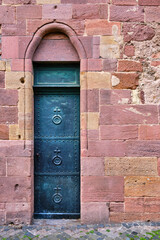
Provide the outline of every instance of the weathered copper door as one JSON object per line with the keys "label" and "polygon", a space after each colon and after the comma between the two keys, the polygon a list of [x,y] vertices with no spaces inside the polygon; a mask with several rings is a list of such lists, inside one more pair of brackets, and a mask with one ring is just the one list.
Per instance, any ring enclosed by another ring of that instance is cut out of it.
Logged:
{"label": "weathered copper door", "polygon": [[35,195],[34,218],[79,218],[80,214],[80,144],[80,131],[79,88],[79,65],[47,65],[35,65],[35,85],[34,89],[35,95],[35,135],[34,139],[35,149]]}

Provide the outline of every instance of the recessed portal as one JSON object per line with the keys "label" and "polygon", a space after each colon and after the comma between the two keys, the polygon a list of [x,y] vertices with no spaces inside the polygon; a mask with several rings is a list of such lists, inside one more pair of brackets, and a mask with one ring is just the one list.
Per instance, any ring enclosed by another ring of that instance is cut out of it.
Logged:
{"label": "recessed portal", "polygon": [[79,71],[79,64],[75,63],[71,64],[40,64],[34,64],[34,83],[35,125],[34,135],[35,157],[34,156],[35,162],[34,168],[35,180],[34,187],[35,191],[34,198],[34,218],[80,218],[80,104]]}

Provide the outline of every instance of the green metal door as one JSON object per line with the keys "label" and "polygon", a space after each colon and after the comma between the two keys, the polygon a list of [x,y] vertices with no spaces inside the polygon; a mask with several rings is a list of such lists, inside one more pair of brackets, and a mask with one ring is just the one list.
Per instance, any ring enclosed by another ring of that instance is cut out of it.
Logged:
{"label": "green metal door", "polygon": [[35,84],[34,88],[35,96],[35,133],[34,137],[35,151],[35,207],[34,205],[35,212],[34,214],[35,218],[79,218],[80,214],[80,128],[79,77],[79,64],[71,65],[56,65],[35,65]]}

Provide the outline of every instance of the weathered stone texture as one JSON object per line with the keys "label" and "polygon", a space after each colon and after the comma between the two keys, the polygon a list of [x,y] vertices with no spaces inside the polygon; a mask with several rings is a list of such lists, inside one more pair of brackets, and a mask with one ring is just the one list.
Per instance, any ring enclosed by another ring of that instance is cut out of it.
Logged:
{"label": "weathered stone texture", "polygon": [[86,176],[82,177],[82,201],[85,202],[98,202],[117,201],[123,201],[123,190],[124,184],[123,177],[113,177],[95,176]]}
{"label": "weathered stone texture", "polygon": [[144,14],[143,7],[133,6],[111,6],[110,9],[110,20],[112,21],[129,22],[144,22]]}
{"label": "weathered stone texture", "polygon": [[127,197],[160,197],[160,191],[159,186],[158,188],[160,182],[160,178],[158,177],[152,177],[148,176],[143,177],[139,176],[133,177],[127,176],[129,177],[125,177],[125,182],[124,189],[126,198]]}
{"label": "weathered stone texture", "polygon": [[119,158],[115,158],[111,157],[113,158],[105,158],[105,174],[109,176],[115,176],[113,175],[122,176],[156,176],[158,175],[157,170],[157,158],[155,157],[151,158],[145,157],[129,157]]}

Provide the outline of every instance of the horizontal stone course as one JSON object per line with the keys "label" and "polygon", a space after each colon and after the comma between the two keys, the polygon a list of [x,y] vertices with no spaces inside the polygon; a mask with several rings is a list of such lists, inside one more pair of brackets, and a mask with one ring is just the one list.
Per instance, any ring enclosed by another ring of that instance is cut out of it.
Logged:
{"label": "horizontal stone course", "polygon": [[125,140],[134,139],[138,139],[138,126],[134,125],[123,125],[119,126],[115,125],[101,125],[100,128],[100,137],[101,139],[112,140]]}
{"label": "horizontal stone course", "polygon": [[133,5],[137,5],[137,1],[135,0],[112,0],[112,4],[117,5],[123,6],[128,5],[126,6]]}
{"label": "horizontal stone course", "polygon": [[159,186],[160,182],[160,177],[142,176],[128,176],[126,177],[125,178],[125,188],[124,186],[125,196],[128,197],[160,197],[160,190],[158,186]]}
{"label": "horizontal stone course", "polygon": [[29,18],[33,19],[42,18],[42,7],[39,5],[26,5],[24,6],[17,6],[16,10],[16,14],[17,18],[18,21],[24,19],[31,19]]}
{"label": "horizontal stone course", "polygon": [[121,23],[115,22],[113,23],[109,22],[105,19],[89,19],[91,20],[86,20],[85,26],[86,28],[86,34],[89,35],[107,35],[111,36],[114,30],[115,31],[119,34],[120,34],[120,31]]}
{"label": "horizontal stone course", "polygon": [[0,140],[0,153],[7,157],[31,157],[32,155],[31,151],[32,147],[32,143],[31,141],[13,140],[14,141],[10,140]]}
{"label": "horizontal stone course", "polygon": [[[31,200],[31,179],[26,177],[0,177],[0,186],[1,196],[0,201],[1,203],[6,202],[10,203],[26,202],[30,202]],[[7,190],[7,195],[6,192],[6,188]]]}
{"label": "horizontal stone course", "polygon": [[81,219],[82,225],[83,223],[92,224],[100,224],[98,223],[104,224],[102,223],[107,224],[105,223],[109,222],[109,208],[107,204],[103,202],[84,202],[86,203],[82,203],[81,207],[82,211]]}
{"label": "horizontal stone course", "polygon": [[17,107],[13,106],[8,107],[4,106],[6,107],[0,107],[0,124],[14,124],[18,122],[18,111]]}
{"label": "horizontal stone course", "polygon": [[123,201],[123,189],[124,185],[123,177],[114,177],[96,176],[83,176],[82,179],[82,202],[99,202],[118,201]]}
{"label": "horizontal stone course", "polygon": [[12,106],[17,105],[18,101],[18,92],[15,90],[4,89],[0,89],[0,97],[1,95],[0,100],[0,105],[3,106]]}
{"label": "horizontal stone course", "polygon": [[125,199],[125,212],[134,213],[136,211],[138,213],[156,213],[160,212],[160,197],[128,197],[126,198]]}
{"label": "horizontal stone course", "polygon": [[131,102],[131,90],[122,90],[116,89],[118,90],[101,89],[100,92],[100,105],[108,105],[125,104],[130,104]]}
{"label": "horizontal stone course", "polygon": [[139,5],[146,6],[159,6],[160,4],[160,0],[139,0],[138,3]]}
{"label": "horizontal stone course", "polygon": [[42,18],[45,19],[72,19],[72,5],[67,4],[69,5],[62,4],[58,5],[50,4],[46,4],[42,6]]}
{"label": "horizontal stone course", "polygon": [[8,125],[2,124],[0,124],[0,139],[3,140],[8,140],[9,138],[9,129]]}
{"label": "horizontal stone course", "polygon": [[104,174],[104,158],[100,158],[92,157],[93,158],[89,157],[91,158],[82,158],[81,161],[82,163],[81,168],[81,172],[82,176],[103,176]]}
{"label": "horizontal stone course", "polygon": [[121,158],[109,157],[111,158],[106,157],[105,160],[105,174],[109,176],[152,176],[158,176],[157,167],[157,158],[155,157],[125,157]]}
{"label": "horizontal stone course", "polygon": [[143,7],[137,6],[116,6],[112,5],[111,7],[110,5],[110,21],[128,22],[144,22],[144,14]]}
{"label": "horizontal stone course", "polygon": [[146,25],[140,24],[136,23],[138,24],[125,23],[123,24],[123,28],[124,40],[127,42],[129,42],[133,40],[134,41],[139,41],[137,42],[142,41],[151,40],[155,35],[155,30],[151,27]]}
{"label": "horizontal stone course", "polygon": [[145,7],[145,14],[146,22],[159,22],[160,16],[160,7]]}
{"label": "horizontal stone course", "polygon": [[160,125],[140,125],[139,128],[139,139],[142,140],[160,140]]}
{"label": "horizontal stone course", "polygon": [[142,65],[141,63],[137,61],[133,61],[132,59],[132,61],[128,60],[119,60],[118,63],[118,71],[121,72],[131,72],[129,71],[134,72],[142,72],[143,68],[142,70]]}
{"label": "horizontal stone course", "polygon": [[123,157],[125,156],[126,148],[126,143],[122,142],[124,141],[116,140],[117,141],[109,140],[104,140],[98,141],[94,140],[90,141],[92,140],[88,141],[88,153],[87,153],[89,157]]}
{"label": "horizontal stone course", "polygon": [[108,17],[108,5],[106,4],[88,4],[90,5],[84,4],[74,4],[72,7],[72,15],[73,19],[107,19]]}
{"label": "horizontal stone course", "polygon": [[136,89],[139,84],[139,74],[137,73],[132,72],[128,73],[129,72],[124,73],[120,72],[115,72],[112,76],[112,87],[115,89],[132,89],[132,90]]}
{"label": "horizontal stone course", "polygon": [[158,115],[157,106],[155,105],[128,105],[130,106],[124,105],[117,105],[111,106],[107,105],[109,106],[101,106],[100,109],[100,123],[101,125],[105,125],[107,124],[109,125],[114,124],[118,125],[125,124],[144,124],[142,123],[150,124],[154,124],[158,123]]}

